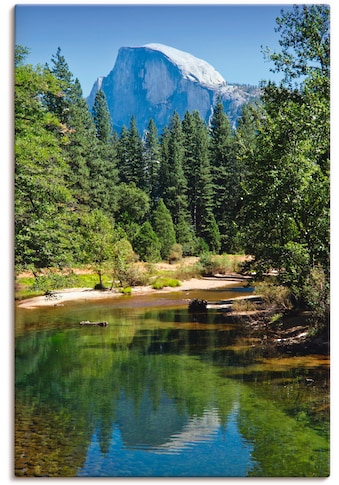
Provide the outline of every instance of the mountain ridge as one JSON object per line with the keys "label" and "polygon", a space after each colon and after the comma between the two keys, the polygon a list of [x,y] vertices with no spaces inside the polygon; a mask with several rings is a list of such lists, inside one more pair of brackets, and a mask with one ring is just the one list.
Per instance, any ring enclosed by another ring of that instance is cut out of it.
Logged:
{"label": "mountain ridge", "polygon": [[138,128],[141,133],[146,129],[148,122],[152,117],[160,131],[168,124],[170,118],[175,110],[182,118],[186,111],[197,110],[205,121],[209,123],[217,98],[220,98],[232,124],[235,125],[244,104],[250,102],[259,97],[259,88],[235,84],[229,85],[217,70],[207,62],[188,53],[163,44],[152,43],[137,47],[121,47],[113,68],[108,75],[97,78],[87,99],[90,109],[93,105],[96,93],[100,88],[105,93],[114,128],[119,132],[123,125],[128,126],[132,115],[134,115]]}

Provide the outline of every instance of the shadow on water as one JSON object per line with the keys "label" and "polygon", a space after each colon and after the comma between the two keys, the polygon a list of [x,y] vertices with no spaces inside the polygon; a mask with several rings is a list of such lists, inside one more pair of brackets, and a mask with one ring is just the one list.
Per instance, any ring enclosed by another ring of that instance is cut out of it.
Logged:
{"label": "shadow on water", "polygon": [[[15,467],[18,476],[249,476],[326,476],[329,472],[328,362],[321,356],[298,357],[264,356],[258,347],[253,348],[239,325],[224,325],[217,311],[209,311],[207,322],[202,323],[192,320],[183,297],[181,305],[177,305],[178,296],[172,294],[168,299],[162,295],[157,307],[152,299],[144,299],[149,305],[133,307],[125,306],[125,301],[83,305],[71,304],[64,307],[20,313],[16,343],[16,414]],[[78,322],[85,317],[91,319],[110,321],[107,328],[79,328]]]}

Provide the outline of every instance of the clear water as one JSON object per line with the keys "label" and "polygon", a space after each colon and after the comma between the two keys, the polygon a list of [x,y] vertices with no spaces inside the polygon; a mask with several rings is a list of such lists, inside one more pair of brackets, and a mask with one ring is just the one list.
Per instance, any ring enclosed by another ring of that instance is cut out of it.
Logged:
{"label": "clear water", "polygon": [[[126,297],[93,303],[81,303],[35,310],[16,310],[16,363],[15,466],[17,475],[33,476],[154,477],[205,476],[214,477],[275,476],[327,476],[329,472],[328,360],[320,356],[297,357],[265,354],[247,338],[242,326],[226,324],[221,314],[210,310],[207,321],[197,322],[187,311],[187,299],[197,297],[215,301],[232,297],[231,292],[218,290],[209,292],[172,293],[159,296]],[[79,327],[79,321],[84,320],[108,320],[109,327]],[[307,385],[305,378],[313,378],[312,385]]]}

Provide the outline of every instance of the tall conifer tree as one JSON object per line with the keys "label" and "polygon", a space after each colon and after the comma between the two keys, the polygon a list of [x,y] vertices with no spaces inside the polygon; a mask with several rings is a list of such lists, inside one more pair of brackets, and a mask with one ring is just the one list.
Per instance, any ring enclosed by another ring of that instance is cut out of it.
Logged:
{"label": "tall conifer tree", "polygon": [[163,138],[163,142],[164,146],[162,152],[163,156],[162,161],[161,176],[163,177],[162,182],[162,194],[165,205],[170,210],[174,224],[178,223],[178,216],[181,211],[187,212],[188,208],[187,199],[187,182],[183,170],[184,147],[183,146],[183,135],[181,121],[179,115],[175,112],[171,118],[168,130]]}
{"label": "tall conifer tree", "polygon": [[97,192],[101,193],[101,208],[106,212],[112,215],[116,209],[118,175],[116,166],[117,164],[117,153],[116,144],[117,146],[116,134],[112,133],[112,122],[104,92],[100,89],[96,95],[92,112],[96,130],[96,134],[98,141],[98,154],[99,156],[95,165],[96,173],[94,176],[94,181],[96,185]]}
{"label": "tall conifer tree", "polygon": [[152,118],[148,125],[146,133],[145,138],[143,149],[143,155],[145,170],[145,174],[144,182],[145,184],[144,189],[149,196],[150,194],[151,200],[155,200],[156,196],[158,192],[159,174],[160,162],[160,150],[159,139],[158,135],[157,128]]}
{"label": "tall conifer tree", "polygon": [[112,133],[112,122],[106,99],[105,93],[100,89],[96,94],[92,112],[96,129],[97,138],[104,143],[108,143],[111,137]]}
{"label": "tall conifer tree", "polygon": [[214,213],[222,238],[222,251],[231,251],[234,237],[234,228],[233,221],[236,215],[236,210],[239,193],[239,175],[233,148],[233,138],[232,129],[228,118],[224,111],[224,108],[219,97],[215,106],[211,122],[211,132],[210,153],[211,169],[213,177],[214,193]]}
{"label": "tall conifer tree", "polygon": [[158,237],[161,244],[160,253],[162,258],[164,259],[168,258],[171,247],[176,243],[175,231],[171,215],[169,211],[165,205],[162,199],[160,198],[152,216],[152,226],[154,230]]}
{"label": "tall conifer tree", "polygon": [[[214,250],[218,245],[215,241],[215,220],[213,216],[213,206],[212,179],[210,170],[209,153],[209,136],[208,129],[205,123],[201,118],[199,112],[195,110],[194,114],[186,113],[183,123],[185,158],[185,163],[184,168],[188,184],[188,201],[194,228],[197,236],[204,238],[208,245],[212,244]],[[213,229],[209,226],[213,224]]]}

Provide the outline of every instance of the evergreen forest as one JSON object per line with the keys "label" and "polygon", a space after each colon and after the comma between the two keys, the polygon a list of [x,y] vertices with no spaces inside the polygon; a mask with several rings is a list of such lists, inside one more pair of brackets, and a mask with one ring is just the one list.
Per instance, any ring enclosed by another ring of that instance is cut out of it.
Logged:
{"label": "evergreen forest", "polygon": [[245,269],[258,277],[274,270],[277,274],[279,284],[289,287],[296,302],[313,307],[328,307],[329,279],[330,66],[329,7],[324,5],[300,5],[278,17],[276,30],[280,37],[281,52],[264,52],[274,71],[283,74],[282,82],[262,82],[261,97],[256,104],[245,105],[236,127],[232,127],[219,98],[208,126],[197,112],[187,112],[182,120],[175,111],[166,127],[160,134],[151,118],[145,133],[139,133],[132,112],[130,123],[119,133],[112,131],[112,123],[104,92],[98,90],[93,108],[89,111],[79,80],[75,79],[60,47],[45,66],[26,64],[29,48],[16,45],[15,56],[15,265],[17,273],[29,269],[37,275],[42,268],[69,268],[79,265],[93,265],[101,275],[107,268],[118,268],[137,258],[141,261],[152,262],[206,253],[223,254],[241,253],[252,256]]}

